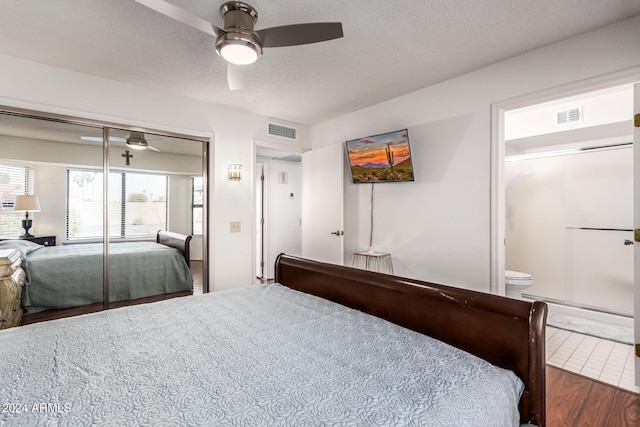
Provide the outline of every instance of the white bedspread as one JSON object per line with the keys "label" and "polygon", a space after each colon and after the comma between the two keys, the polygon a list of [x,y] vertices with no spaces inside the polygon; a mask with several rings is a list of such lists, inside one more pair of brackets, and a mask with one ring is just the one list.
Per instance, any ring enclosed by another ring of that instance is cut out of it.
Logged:
{"label": "white bedspread", "polygon": [[503,370],[456,348],[374,317],[277,285],[252,287],[125,308],[0,331],[0,425],[225,426],[332,426],[518,426],[519,418],[517,403],[524,384],[511,372]]}

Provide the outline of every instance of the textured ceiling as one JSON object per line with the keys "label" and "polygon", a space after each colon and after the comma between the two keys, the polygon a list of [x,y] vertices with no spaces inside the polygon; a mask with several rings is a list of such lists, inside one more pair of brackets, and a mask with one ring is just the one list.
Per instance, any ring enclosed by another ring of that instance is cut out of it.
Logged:
{"label": "textured ceiling", "polygon": [[[131,0],[1,0],[0,5],[0,53],[54,66],[194,98],[293,122],[313,124],[416,90],[542,46],[640,14],[640,2],[636,0],[342,0],[248,0],[260,13],[256,29],[306,22],[341,21],[345,38],[312,45],[266,49],[263,58],[246,70],[244,90],[231,92],[227,88],[225,63],[214,51],[213,38],[156,13]],[[169,0],[221,27],[219,10],[222,0]]]}

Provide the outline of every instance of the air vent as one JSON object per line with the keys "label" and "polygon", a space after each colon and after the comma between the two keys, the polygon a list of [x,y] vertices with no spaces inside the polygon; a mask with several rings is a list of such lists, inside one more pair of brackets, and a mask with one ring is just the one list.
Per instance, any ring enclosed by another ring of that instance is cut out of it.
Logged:
{"label": "air vent", "polygon": [[269,122],[268,125],[268,133],[269,135],[292,140],[297,140],[297,128],[293,128]]}
{"label": "air vent", "polygon": [[580,106],[556,112],[556,125],[563,125],[580,122],[582,121],[582,111]]}

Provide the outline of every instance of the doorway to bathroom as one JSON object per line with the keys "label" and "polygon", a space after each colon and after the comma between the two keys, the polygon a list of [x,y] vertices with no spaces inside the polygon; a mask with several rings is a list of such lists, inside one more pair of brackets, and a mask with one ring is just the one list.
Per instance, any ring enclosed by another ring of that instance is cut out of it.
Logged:
{"label": "doorway to bathroom", "polygon": [[[544,244],[544,257],[555,259],[549,255],[563,248],[561,270],[556,276],[564,284],[554,296],[536,295],[535,284],[545,279],[545,273],[531,272],[534,284],[524,295],[549,302],[549,320],[556,314],[566,314],[581,323],[596,323],[596,331],[588,334],[600,336],[599,326],[621,327],[631,348],[636,347],[631,365],[635,365],[635,383],[640,386],[640,356],[635,357],[640,339],[640,202],[640,133],[640,66],[629,69],[497,102],[491,105],[491,288],[494,293],[505,295],[505,271],[507,260],[507,228],[515,225],[507,223],[508,212],[505,181],[508,156],[512,162],[547,158],[564,164],[564,181],[550,180],[530,191],[540,192],[537,209],[530,209],[542,216],[549,211],[563,211],[563,240]],[[542,115],[545,106],[552,107],[551,123],[546,123],[548,131],[518,135],[510,132],[507,117],[514,121],[521,112],[520,128],[539,124],[540,117],[526,117],[526,112],[535,110]],[[585,295],[575,291],[586,280],[603,274],[607,272],[606,280],[590,284],[604,297],[582,301]],[[619,96],[625,99],[597,112],[591,110],[589,98]],[[607,301],[618,289],[628,296],[627,309],[631,303],[631,314]],[[588,159],[599,153],[617,158],[610,161],[632,162],[630,167],[614,163],[606,166]],[[521,232],[528,234],[533,246],[541,244],[537,233],[545,232],[544,228],[524,227]],[[542,148],[549,145],[559,134],[576,136],[553,150]],[[625,206],[631,205],[631,224],[620,221],[620,225],[602,226],[614,218],[630,218]],[[605,205],[615,198],[623,200],[622,211],[616,212]],[[520,141],[520,152],[508,151],[506,141]],[[598,202],[590,201],[585,195],[598,193],[605,197]],[[606,167],[612,175],[608,181],[597,180]],[[597,250],[600,244],[613,250],[618,256]],[[520,173],[520,184],[533,176]],[[625,267],[610,269],[606,261]],[[629,169],[632,177],[629,183],[619,175],[629,175]],[[545,195],[555,194],[555,199],[543,200]],[[629,273],[633,285],[629,294]],[[581,258],[581,264],[569,264]],[[614,182],[623,183],[621,187],[613,186]],[[616,134],[614,128],[625,129]],[[576,191],[567,191],[574,186]]]}
{"label": "doorway to bathroom", "polygon": [[[491,283],[493,293],[505,294],[505,269],[521,270],[533,275],[533,285],[524,292],[524,296],[549,302],[549,326],[557,314],[567,315],[572,323],[566,329],[575,330],[586,325],[590,335],[601,336],[600,326],[621,328],[630,350],[640,339],[640,192],[632,190],[640,186],[640,66],[631,69],[525,95],[492,104],[491,233]],[[636,384],[640,384],[640,358],[630,351],[627,366],[635,372]],[[598,101],[616,99],[604,107],[597,107]],[[523,225],[523,219],[533,217],[534,223]]]}
{"label": "doorway to bathroom", "polygon": [[505,207],[505,269],[531,274],[534,284],[523,291],[525,296],[625,317],[633,317],[634,276],[633,267],[633,138],[632,130],[633,85],[621,85],[512,110],[505,112],[505,152],[504,175]]}

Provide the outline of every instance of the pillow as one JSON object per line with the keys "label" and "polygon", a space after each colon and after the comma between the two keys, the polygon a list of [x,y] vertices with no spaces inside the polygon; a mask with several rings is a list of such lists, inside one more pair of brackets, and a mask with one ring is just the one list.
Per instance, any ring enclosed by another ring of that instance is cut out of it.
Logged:
{"label": "pillow", "polygon": [[6,240],[0,241],[0,249],[16,249],[25,257],[31,253],[45,246],[26,240],[19,240]]}

